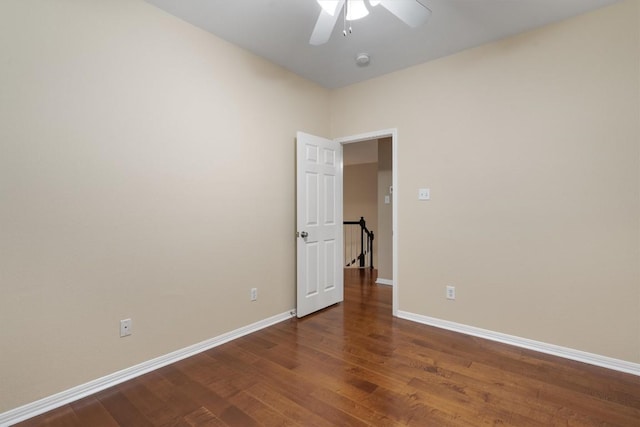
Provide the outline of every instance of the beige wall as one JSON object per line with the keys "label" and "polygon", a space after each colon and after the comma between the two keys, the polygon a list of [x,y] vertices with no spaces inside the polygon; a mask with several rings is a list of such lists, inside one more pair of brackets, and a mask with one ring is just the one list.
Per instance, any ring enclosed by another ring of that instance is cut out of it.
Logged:
{"label": "beige wall", "polygon": [[[640,57],[638,1],[631,0],[551,26],[331,92],[332,136],[352,135],[387,128],[398,128],[399,220],[399,310],[406,311],[640,363],[639,192],[639,69]],[[432,201],[417,201],[417,188],[430,186]],[[445,300],[445,285],[456,285],[457,301]],[[368,105],[366,113],[359,113],[361,105]]]}
{"label": "beige wall", "polygon": [[[377,188],[378,193],[377,202],[378,208],[377,212],[378,216],[378,221],[377,232],[375,242],[375,247],[377,251],[377,260],[378,278],[390,281],[393,279],[392,254],[392,195],[389,190],[392,184],[392,147],[391,138],[385,138],[378,141],[378,155]],[[385,195],[389,198],[389,204],[385,204]]]}
{"label": "beige wall", "polygon": [[[375,236],[378,232],[377,191],[377,163],[364,163],[344,166],[343,171],[343,212],[345,221],[356,221],[363,217],[365,218],[367,228],[374,233],[374,244],[375,246]],[[377,251],[374,246],[374,268],[378,263]]]}
{"label": "beige wall", "polygon": [[[0,3],[0,323],[0,412],[286,311],[295,306],[294,175],[294,140],[297,129],[320,135],[329,135],[329,92],[138,0],[84,1],[7,0]],[[120,318],[133,318],[133,336],[122,339],[118,336]],[[259,301],[250,303],[248,289],[259,286]]]}

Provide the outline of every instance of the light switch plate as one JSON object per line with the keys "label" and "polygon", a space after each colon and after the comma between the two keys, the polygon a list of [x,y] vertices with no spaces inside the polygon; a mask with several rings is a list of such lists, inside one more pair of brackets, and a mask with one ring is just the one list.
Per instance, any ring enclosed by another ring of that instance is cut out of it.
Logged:
{"label": "light switch plate", "polygon": [[418,191],[418,199],[421,200],[430,200],[430,189],[428,188],[420,188]]}

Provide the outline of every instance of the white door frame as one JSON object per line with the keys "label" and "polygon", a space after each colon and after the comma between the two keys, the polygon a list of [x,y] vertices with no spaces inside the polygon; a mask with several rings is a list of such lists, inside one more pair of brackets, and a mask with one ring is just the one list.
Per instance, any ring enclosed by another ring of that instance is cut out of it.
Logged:
{"label": "white door frame", "polygon": [[392,253],[392,281],[393,285],[392,294],[392,314],[397,317],[398,311],[398,252],[397,254],[398,246],[398,160],[397,151],[398,141],[396,128],[392,128],[355,135],[337,138],[334,140],[344,145],[354,143],[370,140],[391,137],[392,141],[392,186],[393,190],[392,195]]}

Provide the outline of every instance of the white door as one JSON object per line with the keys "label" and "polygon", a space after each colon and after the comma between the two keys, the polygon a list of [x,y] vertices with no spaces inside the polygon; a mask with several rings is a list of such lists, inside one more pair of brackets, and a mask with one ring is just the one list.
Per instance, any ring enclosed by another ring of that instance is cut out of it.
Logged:
{"label": "white door", "polygon": [[342,144],[298,131],[297,136],[297,308],[297,316],[302,317],[343,300],[343,237],[342,233],[343,213],[342,186]]}

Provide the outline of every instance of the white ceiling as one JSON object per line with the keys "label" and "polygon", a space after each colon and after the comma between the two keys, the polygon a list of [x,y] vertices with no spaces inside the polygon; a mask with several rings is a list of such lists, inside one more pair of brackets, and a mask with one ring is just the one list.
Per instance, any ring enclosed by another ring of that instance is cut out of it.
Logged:
{"label": "white ceiling", "polygon": [[[146,0],[151,3],[180,18],[261,56],[327,88],[338,88],[441,57],[466,49],[538,27],[614,3],[619,0],[419,0],[434,12],[425,25],[412,29],[382,7],[377,7],[366,17],[352,23],[353,34],[343,37],[340,19],[328,43],[320,46],[312,46],[307,43],[321,9],[316,0]],[[371,61],[367,67],[358,67],[355,62],[355,56],[362,52],[370,53]]]}

